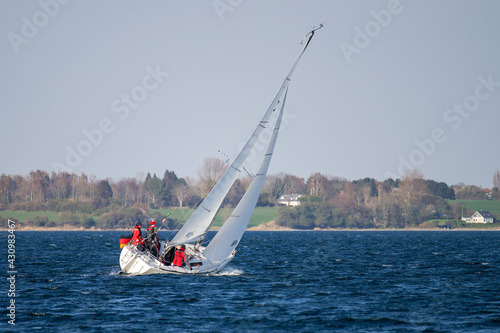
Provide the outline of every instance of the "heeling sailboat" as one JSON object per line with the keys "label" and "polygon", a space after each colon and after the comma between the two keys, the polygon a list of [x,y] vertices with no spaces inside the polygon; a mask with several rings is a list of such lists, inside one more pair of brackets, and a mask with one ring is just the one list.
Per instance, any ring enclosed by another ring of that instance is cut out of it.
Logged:
{"label": "heeling sailboat", "polygon": [[[188,220],[167,245],[163,243],[160,250],[161,254],[167,248],[185,244],[187,253],[191,256],[190,267],[185,267],[172,266],[155,257],[150,252],[138,250],[136,245],[130,244],[123,247],[120,257],[121,274],[208,274],[218,272],[230,262],[235,254],[235,250],[243,235],[254,209],[264,183],[274,150],[284,110],[289,83],[297,65],[313,36],[320,27],[311,31],[304,37],[303,46],[293,66],[284,80],[277,94],[252,134],[242,149],[213,188]],[[264,153],[256,174],[246,192],[222,227],[206,247],[200,245],[204,239],[217,212],[226,196],[252,154],[262,150]],[[273,126],[271,134],[267,136],[263,134],[269,126]]]}

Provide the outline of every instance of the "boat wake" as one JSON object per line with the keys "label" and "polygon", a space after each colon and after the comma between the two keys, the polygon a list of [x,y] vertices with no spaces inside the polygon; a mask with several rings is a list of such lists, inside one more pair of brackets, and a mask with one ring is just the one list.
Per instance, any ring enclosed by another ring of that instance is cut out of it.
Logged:
{"label": "boat wake", "polygon": [[244,272],[243,270],[227,266],[224,269],[216,273],[210,275],[213,276],[238,276],[244,274]]}

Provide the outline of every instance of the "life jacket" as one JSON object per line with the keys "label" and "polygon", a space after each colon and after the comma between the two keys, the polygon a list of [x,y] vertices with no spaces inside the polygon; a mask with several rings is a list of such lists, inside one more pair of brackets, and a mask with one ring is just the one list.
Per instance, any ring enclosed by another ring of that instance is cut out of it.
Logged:
{"label": "life jacket", "polygon": [[150,221],[147,229],[146,238],[147,238],[149,243],[156,244],[156,245],[159,249],[159,240],[158,229],[156,226],[154,221]]}
{"label": "life jacket", "polygon": [[176,266],[183,266],[185,255],[185,254],[183,249],[178,249],[175,253],[174,260],[173,258],[172,264]]}
{"label": "life jacket", "polygon": [[141,228],[137,226],[135,226],[133,230],[132,237],[132,243],[136,245],[143,241],[142,235]]}
{"label": "life jacket", "polygon": [[152,229],[156,227],[155,222],[156,221],[150,221],[148,226],[147,231],[149,231],[154,230]]}

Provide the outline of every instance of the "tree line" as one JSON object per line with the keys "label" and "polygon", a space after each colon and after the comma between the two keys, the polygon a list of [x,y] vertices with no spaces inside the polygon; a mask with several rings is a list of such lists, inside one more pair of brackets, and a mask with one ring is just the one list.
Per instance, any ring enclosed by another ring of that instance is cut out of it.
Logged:
{"label": "tree line", "polygon": [[[123,178],[119,180],[99,179],[91,175],[60,172],[33,171],[26,175],[0,175],[0,210],[17,211],[50,211],[59,212],[57,221],[50,221],[46,215],[29,222],[36,226],[53,226],[58,224],[71,223],[89,228],[94,226],[104,228],[130,227],[134,223],[145,219],[152,208],[192,207],[199,203],[221,175],[226,166],[222,160],[208,157],[198,171],[198,179],[181,178],[173,171],[167,169],[161,177],[148,173],[145,177]],[[416,170],[411,170],[400,180],[388,179],[382,182],[369,178],[352,181],[319,173],[312,174],[307,180],[290,174],[269,175],[258,201],[257,206],[274,206],[278,198],[285,194],[302,194],[302,204],[295,208],[283,207],[278,210],[277,224],[302,229],[333,227],[402,227],[429,219],[445,216],[457,217],[459,213],[452,201],[456,199],[485,199],[485,190],[477,186],[461,184],[451,187],[444,183],[426,179]],[[233,207],[238,203],[251,181],[250,177],[237,179],[223,203],[227,207]],[[495,187],[492,192],[492,199],[499,200],[500,173],[497,169],[494,178]],[[169,218],[169,227],[174,228],[177,221]]]}
{"label": "tree line", "polygon": [[[417,170],[409,170],[402,179],[388,179],[382,182],[369,178],[352,181],[328,177],[319,173],[311,175],[307,182],[307,195],[301,198],[301,205],[293,208],[280,206],[276,224],[296,229],[333,228],[402,228],[410,226],[417,226],[434,227],[438,225],[423,221],[443,219],[460,219],[463,206],[453,200],[457,199],[482,200],[487,199],[500,200],[500,171],[495,171],[494,184],[495,186],[491,192],[478,186],[461,184],[451,187],[444,183],[424,178],[423,174]],[[465,210],[464,215],[472,213]]]}

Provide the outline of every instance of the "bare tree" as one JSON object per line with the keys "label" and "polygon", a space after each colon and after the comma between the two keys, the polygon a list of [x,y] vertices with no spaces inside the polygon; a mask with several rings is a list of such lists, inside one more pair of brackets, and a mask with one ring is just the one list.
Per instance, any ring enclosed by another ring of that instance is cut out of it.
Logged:
{"label": "bare tree", "polygon": [[131,206],[137,199],[139,189],[139,185],[137,184],[137,180],[134,178],[124,178],[116,182],[111,184],[113,191],[113,196],[120,200],[123,207]]}
{"label": "bare tree", "polygon": [[45,201],[49,186],[50,182],[50,178],[47,172],[39,170],[31,171],[28,178],[30,186],[31,196],[31,201],[40,202]]}
{"label": "bare tree", "polygon": [[213,158],[205,158],[203,166],[198,169],[199,182],[199,186],[203,194],[206,194],[211,187],[222,175],[224,171],[225,167],[225,163],[220,159],[211,157]]}
{"label": "bare tree", "polygon": [[419,197],[424,193],[425,193],[427,188],[425,182],[423,173],[416,169],[406,171],[404,176],[400,183],[399,188],[400,195],[403,200],[408,206],[415,205],[419,205]]}
{"label": "bare tree", "polygon": [[69,197],[71,193],[71,175],[66,172],[57,172],[59,173],[52,172],[51,177],[50,192],[52,197],[56,199],[64,199]]}
{"label": "bare tree", "polygon": [[327,177],[322,174],[318,172],[311,175],[308,179],[306,184],[307,186],[307,191],[309,195],[319,197],[323,199],[325,198],[328,192],[328,181]]}
{"label": "bare tree", "polygon": [[9,175],[2,174],[0,178],[0,201],[8,203],[12,202],[13,197],[15,188],[15,182],[13,178]]}
{"label": "bare tree", "polygon": [[173,192],[179,204],[179,207],[183,207],[184,200],[192,195],[190,187],[186,184],[182,183],[178,185],[173,189]]}
{"label": "bare tree", "polygon": [[495,187],[500,190],[500,170],[498,169],[497,169],[494,174],[493,179],[493,183],[494,187]]}

